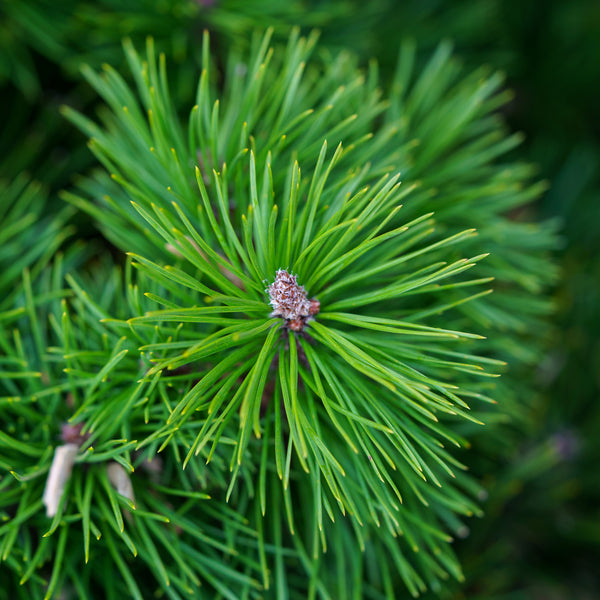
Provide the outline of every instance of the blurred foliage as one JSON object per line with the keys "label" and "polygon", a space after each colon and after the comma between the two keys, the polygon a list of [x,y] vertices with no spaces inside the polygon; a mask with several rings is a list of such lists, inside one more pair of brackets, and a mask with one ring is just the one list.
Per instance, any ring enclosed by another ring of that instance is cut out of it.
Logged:
{"label": "blurred foliage", "polygon": [[441,35],[453,39],[458,54],[471,65],[488,62],[505,70],[509,87],[516,93],[505,114],[512,127],[526,133],[525,144],[516,152],[539,165],[541,174],[552,183],[549,190],[535,208],[541,217],[558,216],[562,223],[563,248],[560,254],[563,278],[555,293],[557,309],[555,337],[536,373],[538,388],[544,392],[526,438],[506,456],[506,463],[489,482],[490,498],[486,506],[487,518],[473,525],[470,537],[459,546],[459,554],[465,558],[465,576],[472,583],[462,593],[448,591],[452,598],[544,599],[597,598],[600,582],[597,565],[600,558],[600,478],[597,466],[600,456],[600,404],[600,327],[597,316],[600,297],[600,103],[600,3],[590,0],[544,2],[478,0],[474,1],[408,3],[413,9],[390,12],[378,32],[379,56],[400,31],[408,31],[425,47],[436,42]]}

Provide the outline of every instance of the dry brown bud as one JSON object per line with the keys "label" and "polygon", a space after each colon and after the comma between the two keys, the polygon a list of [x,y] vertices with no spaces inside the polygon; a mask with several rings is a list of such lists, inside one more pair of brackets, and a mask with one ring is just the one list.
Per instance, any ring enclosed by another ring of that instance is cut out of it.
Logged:
{"label": "dry brown bud", "polygon": [[319,313],[320,307],[320,303],[319,301],[315,299],[311,299],[310,301],[309,316],[313,316]]}
{"label": "dry brown bud", "polygon": [[82,434],[82,430],[84,425],[83,423],[71,424],[67,422],[62,424],[61,429],[61,438],[63,442],[70,444],[74,444],[81,445],[90,437],[89,433]]}
{"label": "dry brown bud", "polygon": [[303,330],[305,324],[303,319],[290,319],[287,324],[290,329],[294,331],[298,332]]}
{"label": "dry brown bud", "polygon": [[296,320],[310,315],[311,302],[307,298],[306,292],[303,286],[298,285],[296,276],[289,273],[285,270],[280,269],[277,272],[275,280],[267,289],[273,309],[272,316],[279,316],[288,320]]}

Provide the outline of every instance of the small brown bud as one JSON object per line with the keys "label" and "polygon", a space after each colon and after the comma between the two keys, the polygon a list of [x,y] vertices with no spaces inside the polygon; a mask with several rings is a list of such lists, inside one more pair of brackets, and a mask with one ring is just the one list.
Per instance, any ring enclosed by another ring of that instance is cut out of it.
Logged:
{"label": "small brown bud", "polygon": [[292,275],[285,270],[279,269],[276,274],[275,281],[268,287],[266,291],[269,295],[270,303],[273,307],[272,317],[282,317],[285,321],[284,327],[296,332],[302,332],[310,319],[320,312],[320,302],[315,299],[308,300],[306,290],[298,284],[296,275]]}
{"label": "small brown bud", "polygon": [[89,433],[82,434],[82,430],[84,425],[83,423],[71,424],[67,422],[62,424],[61,429],[61,437],[62,441],[68,444],[74,444],[81,445],[90,437]]}
{"label": "small brown bud", "polygon": [[308,316],[311,304],[307,297],[306,291],[303,286],[298,285],[296,276],[289,273],[285,270],[280,269],[277,272],[275,280],[266,290],[269,295],[270,303],[273,308],[272,316],[279,316],[285,319],[292,320]]}
{"label": "small brown bud", "polygon": [[290,319],[287,323],[288,327],[292,330],[298,332],[303,330],[304,326],[304,320],[302,319]]}

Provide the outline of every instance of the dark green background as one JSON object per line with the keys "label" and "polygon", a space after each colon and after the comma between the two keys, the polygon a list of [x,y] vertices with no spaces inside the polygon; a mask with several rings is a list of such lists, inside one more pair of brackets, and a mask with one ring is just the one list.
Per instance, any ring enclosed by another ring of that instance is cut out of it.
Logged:
{"label": "dark green background", "polygon": [[[364,65],[371,56],[378,60],[384,80],[392,72],[401,38],[414,37],[424,59],[442,39],[450,39],[466,68],[487,64],[504,72],[515,99],[503,110],[511,129],[523,131],[526,137],[515,157],[539,165],[539,177],[551,181],[550,190],[529,212],[536,219],[559,218],[563,245],[555,254],[563,275],[554,292],[556,332],[543,361],[532,375],[541,394],[528,431],[488,478],[490,497],[485,504],[487,518],[473,525],[469,536],[457,544],[469,582],[463,590],[448,589],[449,597],[547,600],[600,598],[600,310],[600,2],[596,0],[455,0],[278,2],[263,0],[196,2],[185,0],[164,3],[158,0],[81,2],[70,0],[59,2],[5,0],[0,8],[0,179],[10,181],[23,170],[49,187],[51,210],[60,206],[56,193],[93,163],[82,138],[63,121],[57,110],[62,103],[89,110],[95,98],[78,76],[78,65],[85,61],[98,68],[104,60],[116,65],[121,61],[120,36],[131,35],[138,44],[150,33],[175,62],[192,66],[200,48],[194,46],[205,26],[212,30],[215,47],[244,42],[249,28],[273,24],[282,38],[293,24],[321,27],[323,43],[336,51],[344,47],[358,52]],[[177,81],[183,95],[191,92],[184,67]],[[79,225],[81,235],[94,235],[91,224],[83,220]]]}

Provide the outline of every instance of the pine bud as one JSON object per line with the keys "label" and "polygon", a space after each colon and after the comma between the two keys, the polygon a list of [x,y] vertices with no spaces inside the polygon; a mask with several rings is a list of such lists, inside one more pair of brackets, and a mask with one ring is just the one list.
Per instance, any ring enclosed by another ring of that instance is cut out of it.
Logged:
{"label": "pine bud", "polygon": [[315,316],[320,310],[320,302],[315,299],[308,300],[306,291],[303,286],[298,285],[296,276],[289,273],[285,270],[279,269],[276,274],[275,280],[266,290],[269,295],[270,303],[274,309],[270,316],[275,317],[281,317],[286,321],[284,326],[295,332],[302,332],[307,322]]}
{"label": "pine bud", "polygon": [[303,320],[302,318],[310,315],[311,303],[307,298],[306,292],[303,286],[298,285],[296,276],[289,274],[286,270],[278,269],[275,280],[267,289],[270,299],[270,303],[274,309],[271,316],[279,316],[288,320]]}

